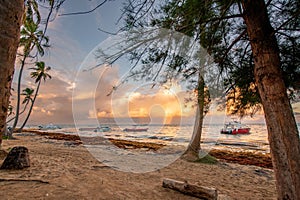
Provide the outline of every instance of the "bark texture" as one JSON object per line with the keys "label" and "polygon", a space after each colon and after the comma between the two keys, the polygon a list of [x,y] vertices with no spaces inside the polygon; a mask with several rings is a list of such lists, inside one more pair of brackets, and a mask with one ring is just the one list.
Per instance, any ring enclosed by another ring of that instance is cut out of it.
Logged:
{"label": "bark texture", "polygon": [[0,98],[0,147],[2,142],[2,135],[5,131],[5,125],[7,116],[12,78],[13,76],[15,59],[20,36],[20,28],[24,11],[24,0],[2,0],[0,4]]}
{"label": "bark texture", "polygon": [[205,187],[187,183],[188,182],[184,182],[166,178],[166,179],[163,180],[163,187],[166,188],[172,189],[191,196],[197,197],[201,199],[210,200],[217,200],[218,198],[218,192],[216,189],[212,188]]}
{"label": "bark texture", "polygon": [[272,27],[270,23],[269,18],[264,0],[247,1],[245,0],[242,3],[244,11],[244,19],[247,27],[247,31],[250,41],[254,59],[255,66],[254,71],[255,78],[263,106],[268,130],[268,136],[276,179],[276,183],[278,194],[278,199],[283,199],[300,200],[300,141],[297,127],[291,106],[286,91],[282,76],[278,44]]}
{"label": "bark texture", "polygon": [[203,125],[204,115],[204,103],[205,99],[204,94],[204,79],[200,72],[199,74],[198,85],[197,92],[198,90],[197,99],[198,104],[197,107],[197,111],[196,115],[194,128],[191,140],[187,149],[183,155],[182,158],[188,161],[195,161],[199,159],[200,159],[199,153],[202,156],[204,156],[208,153],[201,153],[201,145],[200,147],[201,141],[202,129]]}

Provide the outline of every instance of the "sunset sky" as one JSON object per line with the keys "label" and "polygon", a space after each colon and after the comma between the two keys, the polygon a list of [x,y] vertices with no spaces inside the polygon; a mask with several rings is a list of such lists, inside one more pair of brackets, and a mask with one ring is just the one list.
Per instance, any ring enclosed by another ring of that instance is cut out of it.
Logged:
{"label": "sunset sky", "polygon": [[[51,66],[51,73],[52,79],[42,84],[38,99],[36,102],[30,123],[73,123],[72,106],[72,93],[77,72],[84,59],[92,49],[102,41],[106,39],[109,35],[99,31],[98,28],[100,27],[106,30],[114,32],[117,28],[115,24],[119,15],[121,6],[120,1],[113,1],[90,14],[77,16],[57,16],[55,20],[49,24],[47,35],[49,36],[51,46],[47,53],[43,58],[47,65]],[[66,1],[61,8],[59,13],[67,13],[77,11],[86,11],[94,8],[99,1]],[[29,78],[25,78],[22,82],[24,86],[34,86],[33,81]],[[25,73],[29,74],[30,70],[26,70]],[[17,76],[18,70],[16,70],[15,77]],[[18,65],[15,67],[18,69]]]}
{"label": "sunset sky", "polygon": [[[178,83],[174,82],[167,90],[165,87],[155,87],[153,88],[149,85],[141,85],[141,83],[130,83],[119,88],[111,95],[107,95],[120,80],[120,79],[130,67],[121,62],[111,67],[103,66],[91,71],[83,73],[84,63],[88,63],[87,58],[94,48],[110,37],[109,34],[99,31],[98,28],[111,32],[116,32],[121,24],[116,24],[120,15],[123,1],[119,0],[117,1],[110,1],[102,7],[92,13],[84,15],[62,16],[57,16],[55,20],[51,22],[47,33],[50,39],[51,47],[48,52],[43,58],[47,65],[52,66],[51,73],[52,79],[42,84],[29,124],[46,124],[50,123],[59,124],[70,124],[74,123],[73,113],[77,123],[93,123],[93,120],[99,118],[146,117],[155,118],[163,116],[166,124],[172,122],[172,118],[181,117],[190,117],[194,115],[194,110],[192,103],[184,104],[186,95],[185,88]],[[88,11],[95,7],[100,1],[90,0],[88,1],[66,1],[60,10],[58,14],[82,11]],[[23,81],[23,86],[29,86],[34,87],[34,81],[26,77]],[[258,115],[252,120],[256,121],[262,121],[262,116]],[[214,113],[223,119],[224,113]],[[19,70],[16,70],[15,77],[17,76]],[[29,69],[25,73],[30,74]]]}

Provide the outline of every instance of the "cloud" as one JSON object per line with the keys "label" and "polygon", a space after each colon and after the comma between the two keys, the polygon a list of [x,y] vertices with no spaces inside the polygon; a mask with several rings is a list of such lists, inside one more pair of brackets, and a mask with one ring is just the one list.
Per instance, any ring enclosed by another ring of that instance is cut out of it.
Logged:
{"label": "cloud", "polygon": [[157,117],[164,118],[180,117],[185,116],[190,116],[194,115],[194,110],[192,107],[192,102],[188,103],[185,103],[185,99],[186,93],[177,85],[168,89],[164,87],[158,87],[152,88],[152,85],[146,85],[142,86],[138,84],[136,85],[132,83],[128,84],[122,85],[111,95],[110,99],[106,96],[101,95],[97,96],[96,101],[97,115],[98,117],[103,116],[107,117],[112,116],[117,118],[128,117],[134,118],[139,117],[149,117],[153,118]]}
{"label": "cloud", "polygon": [[108,95],[112,90],[117,83],[119,78],[119,71],[117,66],[109,67],[103,66],[90,71],[87,71],[79,73],[75,81],[75,87],[73,95],[73,104],[74,112],[76,117],[79,121],[98,118],[99,117],[112,117],[111,112],[111,96]]}
{"label": "cloud", "polygon": [[71,91],[68,90],[69,84],[55,77],[54,77],[41,85],[39,95],[35,103],[34,108],[30,121],[30,123],[34,124],[39,123],[73,123]]}
{"label": "cloud", "polygon": [[[54,123],[73,123],[72,108],[72,91],[69,90],[70,84],[68,81],[64,81],[52,74],[56,70],[51,70],[52,79],[48,79],[46,82],[42,81],[38,95],[32,111],[30,119],[28,122],[28,124]],[[23,89],[27,87],[31,88],[36,89],[36,85],[32,79],[26,76],[23,81],[21,88]],[[16,91],[14,91],[11,100],[12,105],[16,108]],[[22,116],[20,120],[19,125],[23,121],[27,114],[27,110]],[[14,83],[14,88],[16,88],[16,83]],[[21,100],[23,100],[23,95]]]}

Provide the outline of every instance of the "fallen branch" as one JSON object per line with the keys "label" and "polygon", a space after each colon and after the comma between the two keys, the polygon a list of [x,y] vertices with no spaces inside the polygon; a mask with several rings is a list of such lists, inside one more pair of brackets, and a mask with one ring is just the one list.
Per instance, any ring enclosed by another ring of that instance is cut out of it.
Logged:
{"label": "fallen branch", "polygon": [[11,182],[19,181],[17,182],[36,182],[46,184],[50,184],[50,182],[37,179],[13,179],[7,178],[9,179],[1,178],[0,177],[0,182],[8,181],[8,182],[12,181]]}
{"label": "fallen branch", "polygon": [[163,179],[163,187],[166,188],[172,189],[191,196],[197,197],[202,199],[211,200],[217,200],[218,196],[218,193],[216,189],[190,184],[189,183],[175,180],[166,178],[167,179]]}

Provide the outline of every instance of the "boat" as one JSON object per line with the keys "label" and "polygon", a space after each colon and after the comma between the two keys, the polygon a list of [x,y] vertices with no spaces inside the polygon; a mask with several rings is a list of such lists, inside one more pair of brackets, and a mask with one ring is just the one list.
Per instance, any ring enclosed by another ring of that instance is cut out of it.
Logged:
{"label": "boat", "polygon": [[126,128],[122,130],[125,132],[144,132],[148,131],[148,128]]}
{"label": "boat", "polygon": [[79,128],[79,131],[85,131],[100,132],[107,132],[111,131],[111,128],[108,126],[99,126],[95,128],[93,127],[83,128]]}
{"label": "boat", "polygon": [[101,126],[97,127],[94,131],[95,132],[110,132],[111,130],[112,129],[108,126]]}
{"label": "boat", "polygon": [[237,121],[233,121],[231,122],[225,123],[224,128],[221,129],[220,133],[223,134],[230,134],[234,135],[239,134],[249,134],[250,132],[250,128],[247,126],[240,124],[242,123]]}
{"label": "boat", "polygon": [[131,128],[126,128],[122,130],[125,132],[144,132],[148,131],[148,128],[136,127],[139,125],[133,125],[133,127]]}
{"label": "boat", "polygon": [[50,130],[61,129],[61,127],[57,125],[54,125],[51,123],[47,125],[39,125],[38,128],[40,130]]}
{"label": "boat", "polygon": [[90,128],[79,128],[79,131],[93,131],[97,128],[92,127]]}

